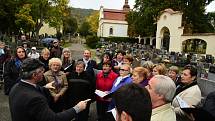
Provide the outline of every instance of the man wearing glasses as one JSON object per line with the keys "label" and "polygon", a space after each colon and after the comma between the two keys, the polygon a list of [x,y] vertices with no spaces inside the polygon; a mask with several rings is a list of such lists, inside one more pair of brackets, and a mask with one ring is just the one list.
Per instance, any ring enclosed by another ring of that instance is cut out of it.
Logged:
{"label": "man wearing glasses", "polygon": [[53,42],[53,46],[50,51],[50,54],[51,58],[61,58],[63,48],[61,47],[60,46],[59,41],[58,40],[54,40]]}

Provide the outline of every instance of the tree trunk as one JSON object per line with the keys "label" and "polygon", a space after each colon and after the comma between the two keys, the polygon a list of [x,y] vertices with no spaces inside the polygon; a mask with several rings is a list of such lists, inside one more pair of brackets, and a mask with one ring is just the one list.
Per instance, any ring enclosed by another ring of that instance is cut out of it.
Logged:
{"label": "tree trunk", "polygon": [[37,42],[39,39],[39,32],[41,28],[43,25],[43,19],[41,19],[39,20],[41,21],[37,20],[37,24],[35,25],[37,25],[35,29],[35,36]]}

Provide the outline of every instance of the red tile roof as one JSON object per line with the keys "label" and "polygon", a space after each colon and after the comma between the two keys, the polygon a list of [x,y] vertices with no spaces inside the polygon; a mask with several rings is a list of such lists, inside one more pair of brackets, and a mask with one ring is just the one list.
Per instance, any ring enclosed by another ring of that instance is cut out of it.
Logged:
{"label": "red tile roof", "polygon": [[126,17],[126,12],[122,10],[108,9],[104,9],[104,19],[109,20],[116,20],[125,21]]}

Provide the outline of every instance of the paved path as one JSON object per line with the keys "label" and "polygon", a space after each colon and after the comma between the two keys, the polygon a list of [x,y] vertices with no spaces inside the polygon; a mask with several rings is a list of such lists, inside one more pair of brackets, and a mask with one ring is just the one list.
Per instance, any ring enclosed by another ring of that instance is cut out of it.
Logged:
{"label": "paved path", "polygon": [[[3,94],[3,89],[0,89],[0,121],[11,121],[8,102],[8,97]],[[84,49],[85,51],[85,46],[80,44],[72,44],[69,48],[71,49],[72,53],[73,59],[78,60],[76,59],[81,59],[83,56],[82,57],[83,53]],[[94,103],[92,104],[91,105],[90,114],[89,121],[96,121],[96,112],[95,103]]]}
{"label": "paved path", "polygon": [[0,121],[11,121],[9,110],[8,99],[8,97],[3,94],[3,89],[0,89]]}
{"label": "paved path", "polygon": [[72,53],[72,56],[74,60],[77,60],[83,58],[83,52],[85,49],[84,45],[80,44],[73,43],[70,47],[69,47]]}

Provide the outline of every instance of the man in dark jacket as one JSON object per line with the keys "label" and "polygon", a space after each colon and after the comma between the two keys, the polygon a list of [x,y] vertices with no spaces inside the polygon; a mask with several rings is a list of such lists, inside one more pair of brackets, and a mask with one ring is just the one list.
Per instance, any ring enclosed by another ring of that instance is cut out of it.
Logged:
{"label": "man in dark jacket", "polygon": [[11,113],[12,121],[71,121],[75,116],[78,113],[86,108],[87,102],[90,100],[80,101],[78,104],[71,108],[62,112],[58,113],[54,113],[49,107],[47,101],[47,99],[41,91],[41,87],[37,86],[36,83],[43,78],[43,71],[44,73],[43,63],[38,60],[29,58],[23,61],[22,70],[22,80],[13,87],[9,95],[9,104]]}
{"label": "man in dark jacket", "polygon": [[97,65],[96,61],[91,59],[91,52],[89,50],[85,50],[83,54],[84,57],[82,57],[84,58],[77,61],[83,61],[85,64],[85,69],[84,70],[94,78],[95,78],[94,70],[92,69],[97,69]]}
{"label": "man in dark jacket", "polygon": [[53,42],[53,46],[50,50],[50,57],[53,58],[61,58],[63,48],[61,47],[60,46],[59,41],[58,40],[54,40]]}

